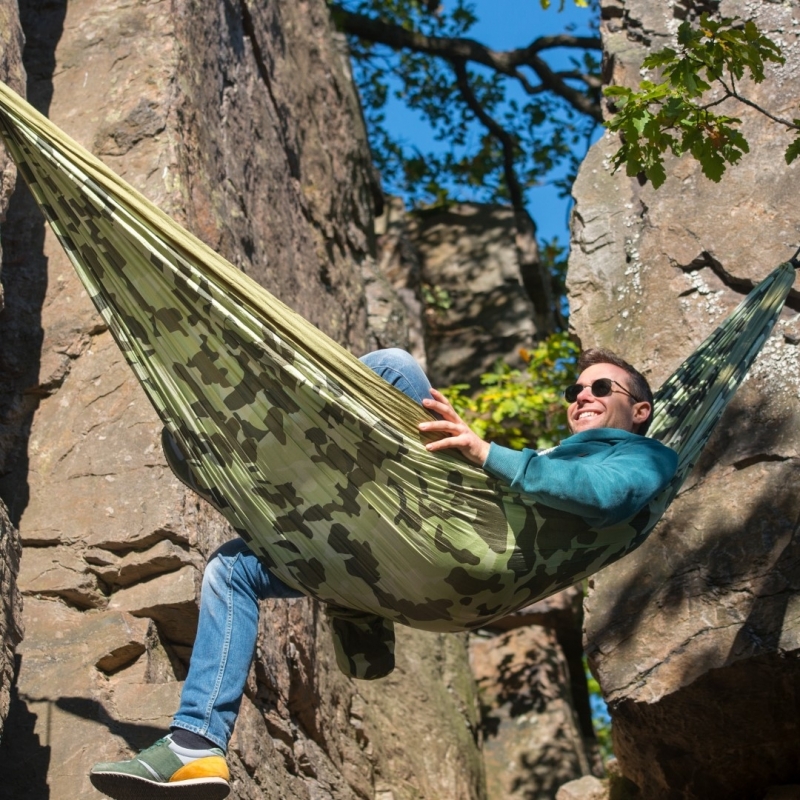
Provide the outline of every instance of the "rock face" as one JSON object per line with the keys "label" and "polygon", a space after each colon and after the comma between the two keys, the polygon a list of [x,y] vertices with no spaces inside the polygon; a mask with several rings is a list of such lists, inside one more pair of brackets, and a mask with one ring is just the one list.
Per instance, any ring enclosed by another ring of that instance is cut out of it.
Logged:
{"label": "rock face", "polygon": [[593,776],[585,776],[575,781],[572,781],[562,786],[556,794],[556,800],[608,800],[609,796],[608,789],[604,783]]}
{"label": "rock face", "polygon": [[[14,655],[23,633],[21,597],[17,588],[20,557],[20,534],[9,518],[5,504],[0,499],[0,740],[9,708],[11,686],[14,676]],[[23,89],[24,71],[22,65],[22,43],[16,3],[9,0],[0,0],[0,79],[19,90]],[[8,429],[9,393],[5,390],[6,364],[6,350],[0,340],[0,480],[4,471],[2,452]],[[0,224],[4,220],[16,178],[16,169],[4,154],[0,151]],[[0,283],[0,319],[5,309],[4,285]],[[0,241],[0,258],[3,257],[2,241]]]}
{"label": "rock face", "polygon": [[[0,319],[2,407],[0,491],[24,544],[19,586],[25,595],[26,640],[18,649],[20,667],[2,746],[5,790],[14,798],[73,800],[97,797],[86,776],[93,761],[122,758],[164,732],[175,710],[196,627],[199,580],[206,556],[232,535],[216,513],[177,484],[159,451],[160,424],[25,189],[17,185],[2,230],[6,310]],[[30,101],[173,216],[342,344],[362,353],[383,337],[401,339],[399,326],[370,330],[367,322],[379,317],[365,288],[375,277],[370,168],[359,112],[323,0],[265,4],[117,3],[22,0],[20,9]],[[236,798],[480,798],[483,794],[476,701],[463,638],[399,631],[398,668],[391,678],[376,685],[349,682],[336,669],[324,615],[309,601],[269,605],[262,616],[258,651],[231,749]],[[5,26],[7,5],[0,4],[0,37],[21,42],[19,26]]]}
{"label": "rock face", "polygon": [[480,204],[456,204],[450,207],[407,212],[399,198],[390,198],[376,224],[380,254],[380,271],[392,285],[404,308],[409,338],[408,349],[424,366],[435,387],[467,382],[477,386],[479,375],[490,370],[498,358],[520,367],[519,348],[530,346],[535,332],[533,305],[522,283],[520,253],[515,243],[516,231],[513,211],[509,207]]}
{"label": "rock face", "polygon": [[[722,420],[696,470],[658,528],[637,552],[595,576],[586,605],[586,641],[591,663],[611,707],[616,752],[623,774],[635,782],[646,799],[760,797],[770,785],[796,782],[800,730],[796,727],[800,645],[800,562],[798,474],[800,438],[800,364],[798,360],[798,294],[797,290],[745,385]],[[658,191],[608,169],[617,142],[608,135],[592,149],[577,182],[569,281],[572,321],[583,345],[607,345],[642,367],[656,387],[726,315],[757,280],[795,252],[800,224],[795,189],[800,166],[786,166],[782,154],[791,136],[749,108],[721,106],[742,119],[752,152],[718,184],[706,180],[693,160],[668,161],[668,182]],[[645,53],[671,43],[680,21],[710,7],[725,16],[755,17],[783,46],[787,65],[771,71],[762,86],[742,85],[743,94],[779,116],[791,116],[798,100],[798,7],[796,3],[698,2],[604,1],[603,31],[608,80],[634,86]]]}
{"label": "rock face", "polygon": [[15,672],[14,654],[23,634],[21,597],[17,587],[17,580],[21,551],[18,531],[10,522],[4,504],[0,501],[0,739],[1,739],[8,714],[11,696],[11,687]]}
{"label": "rock face", "polygon": [[[407,211],[399,198],[388,198],[382,214],[376,221],[380,259],[379,271],[393,287],[404,311],[389,307],[396,317],[403,317],[408,331],[408,349],[425,368],[435,387],[467,382],[477,387],[480,375],[490,370],[498,358],[521,367],[520,348],[530,347],[535,333],[534,308],[521,279],[522,267],[513,210],[509,207],[483,204],[455,204],[449,207]],[[395,346],[390,339],[384,337],[385,346]]]}
{"label": "rock face", "polygon": [[[470,648],[472,667],[479,686],[488,799],[493,800],[552,800],[562,785],[591,772],[594,765],[593,736],[587,701],[588,735],[576,710],[586,698],[576,697],[571,688],[575,665],[566,657],[563,636],[580,631],[571,612],[580,595],[577,590],[566,590],[548,608],[545,601],[498,622],[511,627],[503,633],[489,632],[472,638]],[[579,652],[577,668],[580,678],[583,671]]]}
{"label": "rock face", "polygon": [[533,306],[522,283],[518,253],[513,244],[516,231],[513,211],[509,207],[462,204],[443,210],[434,209],[415,213],[411,219],[408,234],[419,256],[419,277],[422,296],[425,303],[425,336],[429,375],[434,386],[444,386],[459,382],[477,383],[478,376],[490,370],[497,359],[503,358],[513,365],[523,366],[518,354],[519,347],[529,347],[535,333]]}

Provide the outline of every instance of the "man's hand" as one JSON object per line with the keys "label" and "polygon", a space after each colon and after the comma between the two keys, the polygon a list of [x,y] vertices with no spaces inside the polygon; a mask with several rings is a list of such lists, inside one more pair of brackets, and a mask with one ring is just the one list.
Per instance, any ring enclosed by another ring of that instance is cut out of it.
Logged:
{"label": "man's hand", "polygon": [[424,398],[422,403],[425,408],[440,415],[442,420],[420,423],[419,430],[425,432],[439,432],[449,434],[449,437],[425,444],[428,451],[435,451],[451,448],[459,449],[466,459],[475,464],[482,466],[488,455],[490,445],[471,430],[455,411],[449,401],[437,390],[431,389],[432,399]]}

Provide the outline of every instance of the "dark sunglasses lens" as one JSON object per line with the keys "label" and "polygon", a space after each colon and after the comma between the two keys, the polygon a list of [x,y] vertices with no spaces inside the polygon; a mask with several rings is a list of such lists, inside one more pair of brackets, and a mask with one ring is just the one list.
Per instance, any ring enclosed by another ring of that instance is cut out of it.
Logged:
{"label": "dark sunglasses lens", "polygon": [[[604,378],[595,381],[589,386],[594,397],[604,397],[610,395],[612,388],[612,381]],[[574,384],[567,387],[564,392],[565,399],[570,403],[574,403],[585,386],[578,384]]]}
{"label": "dark sunglasses lens", "polygon": [[591,384],[591,388],[592,394],[596,397],[604,397],[610,395],[612,388],[612,384],[611,380],[603,378],[605,379],[598,379]]}

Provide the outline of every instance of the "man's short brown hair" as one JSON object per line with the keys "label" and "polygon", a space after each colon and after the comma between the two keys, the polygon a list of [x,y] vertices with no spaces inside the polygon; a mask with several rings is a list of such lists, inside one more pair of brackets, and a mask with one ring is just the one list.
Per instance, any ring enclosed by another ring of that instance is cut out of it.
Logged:
{"label": "man's short brown hair", "polygon": [[612,364],[624,370],[629,375],[627,388],[636,401],[647,401],[651,407],[650,415],[644,422],[639,424],[635,432],[642,435],[646,433],[651,423],[654,409],[654,400],[653,393],[646,378],[629,363],[611,351],[603,348],[590,348],[581,352],[577,362],[577,368],[579,374],[589,367],[598,364]]}

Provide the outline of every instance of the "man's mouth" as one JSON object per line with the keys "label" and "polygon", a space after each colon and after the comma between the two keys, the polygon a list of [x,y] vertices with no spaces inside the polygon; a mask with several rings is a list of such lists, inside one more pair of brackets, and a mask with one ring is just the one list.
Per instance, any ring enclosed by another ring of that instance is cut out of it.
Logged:
{"label": "man's mouth", "polygon": [[577,420],[580,420],[596,416],[601,412],[595,411],[583,411],[577,415]]}

